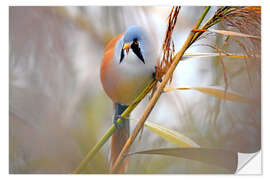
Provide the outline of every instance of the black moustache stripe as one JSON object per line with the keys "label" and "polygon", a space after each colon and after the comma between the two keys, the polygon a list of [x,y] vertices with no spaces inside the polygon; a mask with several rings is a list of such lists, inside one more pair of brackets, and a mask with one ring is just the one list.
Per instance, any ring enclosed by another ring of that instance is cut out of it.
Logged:
{"label": "black moustache stripe", "polygon": [[133,51],[141,61],[145,64],[144,58],[143,57],[141,53],[141,51],[139,47],[137,42],[133,42],[131,46],[131,48]]}
{"label": "black moustache stripe", "polygon": [[119,64],[123,61],[124,57],[124,49],[121,50],[121,55]]}

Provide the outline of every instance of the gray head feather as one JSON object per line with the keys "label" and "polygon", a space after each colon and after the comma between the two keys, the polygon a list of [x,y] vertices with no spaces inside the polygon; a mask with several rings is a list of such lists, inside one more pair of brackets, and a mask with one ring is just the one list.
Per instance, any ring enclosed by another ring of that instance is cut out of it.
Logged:
{"label": "gray head feather", "polygon": [[135,40],[137,40],[139,44],[139,47],[141,51],[141,53],[146,62],[148,61],[148,57],[150,57],[153,52],[153,43],[152,43],[150,35],[141,27],[139,26],[132,26],[128,28],[122,38],[121,37],[116,45],[116,47],[115,56],[117,60],[120,60],[122,48],[125,43],[131,43]]}

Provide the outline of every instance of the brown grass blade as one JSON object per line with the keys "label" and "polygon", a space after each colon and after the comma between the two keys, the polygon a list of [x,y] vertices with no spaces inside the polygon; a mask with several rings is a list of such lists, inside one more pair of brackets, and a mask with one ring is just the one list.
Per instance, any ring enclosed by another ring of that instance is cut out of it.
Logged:
{"label": "brown grass blade", "polygon": [[252,38],[256,39],[261,40],[261,37],[259,36],[251,35],[243,33],[236,32],[232,31],[222,30],[208,29],[207,31],[220,34],[228,36],[234,36],[241,37]]}
{"label": "brown grass blade", "polygon": [[177,145],[180,147],[200,147],[199,145],[189,138],[178,132],[172,129],[170,129],[166,127],[153,122],[147,121],[144,124],[144,126],[148,128],[150,130],[155,133],[159,136],[167,141]]}
{"label": "brown grass blade", "polygon": [[[182,58],[182,60],[185,60],[195,58],[206,58],[217,57],[221,57],[219,56],[235,59],[243,59],[248,58],[248,56],[241,54],[236,54],[226,53],[228,52],[224,53],[223,52],[217,53],[201,53],[197,52],[199,53],[185,53]],[[256,55],[256,58],[260,58],[260,55]]]}
{"label": "brown grass blade", "polygon": [[235,173],[237,169],[238,160],[238,156],[237,152],[229,151],[222,149],[201,148],[164,148],[162,149],[154,149],[143,151],[142,151],[131,153],[128,155],[141,154],[146,154],[153,155],[157,154],[160,155],[164,155],[193,160],[218,166],[224,168],[225,168],[224,173]]}
{"label": "brown grass blade", "polygon": [[164,88],[164,92],[167,92],[175,90],[195,90],[211,96],[221,99],[237,102],[251,104],[255,103],[254,101],[248,98],[238,95],[235,93],[234,93],[219,89],[215,87],[166,87],[168,88]]}

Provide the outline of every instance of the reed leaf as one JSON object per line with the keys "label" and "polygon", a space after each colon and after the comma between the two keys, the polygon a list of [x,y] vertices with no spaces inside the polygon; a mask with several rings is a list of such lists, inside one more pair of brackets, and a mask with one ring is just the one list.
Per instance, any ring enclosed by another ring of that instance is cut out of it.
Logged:
{"label": "reed leaf", "polygon": [[189,138],[178,132],[172,129],[170,129],[166,127],[153,122],[147,121],[144,124],[144,126],[148,128],[148,129],[156,134],[165,140],[176,145],[180,147],[200,147],[199,145]]}
{"label": "reed leaf", "polygon": [[[220,57],[225,57],[233,59],[243,59],[248,58],[248,56],[241,54],[236,54],[224,53],[220,52],[222,53],[185,53],[182,58],[182,60],[186,60],[194,58],[203,58]],[[256,58],[260,58],[260,55],[256,55]]]}
{"label": "reed leaf", "polygon": [[235,173],[237,169],[238,160],[238,156],[237,152],[222,149],[202,148],[164,148],[160,149],[154,149],[143,151],[141,151],[128,154],[131,155],[140,154],[159,155],[163,155],[176,157],[181,158],[198,161],[209,164],[224,168],[224,173]]}
{"label": "reed leaf", "polygon": [[207,86],[209,87],[170,87],[164,88],[164,92],[167,92],[175,90],[195,90],[211,96],[221,99],[237,102],[249,104],[251,104],[255,103],[254,101],[248,98],[238,95],[235,93],[234,93],[219,89],[217,87],[213,87]]}
{"label": "reed leaf", "polygon": [[207,29],[209,30],[205,30],[207,31],[215,33],[224,35],[228,36],[232,36],[243,37],[256,39],[261,40],[261,37],[259,36],[251,35],[243,33],[231,31],[223,30]]}

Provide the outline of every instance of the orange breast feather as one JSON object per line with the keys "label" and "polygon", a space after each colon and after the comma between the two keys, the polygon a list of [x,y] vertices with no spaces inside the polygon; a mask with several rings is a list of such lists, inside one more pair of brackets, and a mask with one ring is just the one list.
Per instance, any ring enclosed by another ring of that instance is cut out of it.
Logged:
{"label": "orange breast feather", "polygon": [[101,66],[100,71],[100,76],[103,87],[106,93],[109,97],[113,99],[113,96],[115,96],[111,93],[114,93],[110,90],[110,86],[111,86],[108,78],[112,78],[113,74],[108,74],[110,71],[110,69],[114,54],[114,48],[117,41],[121,38],[123,34],[119,34],[119,35],[112,39],[106,46],[104,51],[104,55]]}

